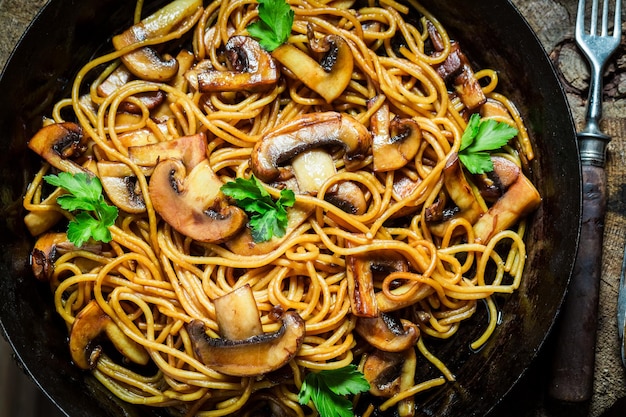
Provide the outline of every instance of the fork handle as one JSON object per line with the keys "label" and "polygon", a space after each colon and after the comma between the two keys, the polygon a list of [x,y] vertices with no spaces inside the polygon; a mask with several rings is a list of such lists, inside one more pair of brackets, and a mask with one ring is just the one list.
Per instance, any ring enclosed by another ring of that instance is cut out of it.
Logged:
{"label": "fork handle", "polygon": [[549,395],[556,400],[573,403],[577,403],[590,400],[593,388],[599,286],[601,273],[603,232],[606,207],[606,177],[604,168],[592,165],[582,165],[583,181],[583,195],[582,220],[579,249],[569,287],[559,321],[552,375],[549,387]]}

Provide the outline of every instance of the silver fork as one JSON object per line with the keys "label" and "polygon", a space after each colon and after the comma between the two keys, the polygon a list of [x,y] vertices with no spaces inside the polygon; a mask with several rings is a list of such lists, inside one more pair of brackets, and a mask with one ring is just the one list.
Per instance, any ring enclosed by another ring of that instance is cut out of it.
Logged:
{"label": "silver fork", "polygon": [[621,0],[617,0],[615,4],[613,34],[609,36],[609,0],[604,0],[602,9],[601,28],[598,33],[598,16],[599,0],[593,0],[588,32],[585,31],[586,9],[585,0],[579,0],[578,7],[575,36],[578,45],[586,57],[591,67],[591,74],[585,128],[578,135],[580,142],[580,157],[583,165],[587,163],[597,166],[604,166],[606,145],[610,141],[610,137],[602,133],[599,127],[602,111],[602,77],[605,65],[609,58],[619,46],[621,37]]}
{"label": "silver fork", "polygon": [[[604,169],[606,157],[606,147],[611,138],[601,131],[599,125],[602,113],[602,75],[608,59],[619,45],[621,36],[621,0],[616,0],[614,10],[613,33],[609,35],[609,0],[603,0],[601,16],[599,20],[599,0],[593,0],[588,32],[585,28],[586,14],[585,0],[579,0],[575,34],[577,43],[589,61],[591,68],[591,74],[585,127],[578,135],[582,173],[583,199],[579,249],[560,318],[560,325],[553,363],[553,370],[549,393],[552,398],[562,401],[580,403],[591,399],[595,358],[596,329],[601,271],[603,231],[606,206],[606,175]],[[622,314],[621,331],[624,331]]]}

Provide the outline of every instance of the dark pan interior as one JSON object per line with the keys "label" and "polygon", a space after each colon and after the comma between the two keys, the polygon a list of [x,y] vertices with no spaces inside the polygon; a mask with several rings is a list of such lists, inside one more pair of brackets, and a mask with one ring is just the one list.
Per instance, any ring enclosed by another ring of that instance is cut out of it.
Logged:
{"label": "dark pan interior", "polygon": [[[483,0],[479,2],[423,0],[423,4],[447,27],[478,67],[490,66],[499,70],[500,90],[513,99],[527,122],[537,155],[531,166],[531,175],[543,197],[542,206],[532,217],[527,236],[528,250],[527,268],[519,293],[497,298],[503,316],[491,340],[478,352],[471,352],[469,345],[482,332],[486,318],[484,308],[450,340],[442,342],[427,341],[427,346],[449,366],[458,380],[418,397],[418,416],[485,416],[510,389],[535,357],[554,321],[566,289],[577,247],[580,212],[580,176],[575,135],[567,104],[551,65],[534,34],[511,4],[502,0]],[[23,227],[22,196],[37,165],[36,159],[26,148],[26,142],[40,125],[42,116],[50,114],[52,102],[68,94],[72,77],[97,51],[106,48],[111,35],[130,24],[135,2],[124,0],[106,0],[83,2],[52,0],[34,21],[11,57],[0,81],[0,141],[6,148],[0,155],[0,181],[3,215],[0,224],[0,323],[5,336],[15,351],[17,360],[48,396],[69,416],[111,417],[116,416],[166,416],[164,411],[125,404],[110,395],[94,378],[71,365],[66,343],[67,331],[54,310],[51,294],[46,284],[36,283],[30,272],[29,253],[33,241]],[[426,364],[422,366],[425,376],[434,373]],[[150,1],[150,7],[163,1]]]}

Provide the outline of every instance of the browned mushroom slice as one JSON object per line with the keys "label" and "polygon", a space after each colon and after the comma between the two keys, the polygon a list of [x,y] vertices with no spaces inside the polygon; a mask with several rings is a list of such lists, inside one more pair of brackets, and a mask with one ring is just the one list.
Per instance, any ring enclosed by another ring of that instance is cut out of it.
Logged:
{"label": "browned mushroom slice", "polygon": [[483,198],[487,201],[494,202],[502,196],[508,187],[516,181],[521,173],[521,168],[511,161],[503,157],[497,156],[491,156],[494,169],[490,172],[482,174],[474,174],[473,180]]}
{"label": "browned mushroom slice", "polygon": [[[515,181],[508,187],[504,193],[473,226],[476,241],[486,244],[496,234],[510,227],[519,221],[523,217],[536,209],[541,202],[541,196],[530,180],[520,172]],[[494,171],[498,170],[499,172],[512,170],[506,165],[514,163],[507,160],[494,161]]]}
{"label": "browned mushroom slice", "polygon": [[371,146],[371,135],[365,126],[351,116],[336,112],[323,112],[306,114],[285,123],[265,135],[255,144],[251,156],[251,167],[255,175],[261,180],[267,183],[277,180],[283,180],[289,178],[292,174],[285,168],[278,166],[288,162],[295,156],[310,149],[328,146],[340,146],[345,150],[344,160],[348,169],[367,155]]}
{"label": "browned mushroom slice", "polygon": [[372,144],[373,164],[374,171],[378,172],[382,172],[400,169],[416,156],[422,137],[421,130],[418,125],[413,119],[408,118],[402,119],[395,116],[392,120],[388,105],[385,103],[372,115],[370,123],[370,128],[373,134]]}
{"label": "browned mushroom slice", "polygon": [[370,385],[370,393],[379,397],[390,397],[396,394],[400,391],[400,387],[402,367],[404,360],[404,355],[400,353],[376,350],[367,356],[364,366],[363,371],[364,376]]}
{"label": "browned mushroom slice", "polygon": [[48,281],[54,271],[54,263],[58,256],[70,249],[74,248],[74,245],[69,242],[66,233],[48,233],[39,237],[35,244],[31,253],[31,265],[35,278],[41,281]]}
{"label": "browned mushroom slice", "polygon": [[355,331],[371,345],[380,350],[391,352],[400,352],[413,347],[419,337],[420,333],[419,329],[415,324],[410,321],[405,319],[397,320],[392,316],[382,312],[378,317],[359,317],[356,324]]}
{"label": "browned mushroom slice", "polygon": [[[176,0],[126,30],[122,33],[113,37],[112,42],[116,50],[120,50],[128,46],[167,34],[187,20],[202,10],[202,0]],[[166,81],[174,77],[178,71],[178,61],[174,58],[164,60],[152,47],[144,46],[121,57],[122,61],[131,73],[141,79],[152,81]]]}
{"label": "browned mushroom slice", "polygon": [[349,181],[343,181],[330,187],[324,198],[327,201],[349,214],[360,215],[364,214],[367,210],[367,200],[363,191],[356,183]]}
{"label": "browned mushroom slice", "polygon": [[497,118],[501,119],[505,119],[511,124],[515,124],[509,112],[505,106],[500,102],[491,98],[487,98],[487,100],[480,107],[479,114],[480,112],[481,119]]}
{"label": "browned mushroom slice", "polygon": [[[292,159],[292,166],[294,174],[298,184],[298,188],[299,192],[316,195],[326,181],[337,173],[334,161],[332,157],[326,150],[317,148],[303,152]],[[363,214],[367,208],[367,204],[365,196],[363,192],[355,183],[348,181],[342,181],[330,187],[324,196],[325,200],[340,208],[344,211],[353,214]]]}
{"label": "browned mushroom slice", "polygon": [[[408,271],[408,264],[405,258],[395,252],[382,250],[375,253],[369,253],[365,255],[348,255],[346,258],[346,274],[348,282],[348,288],[352,314],[361,317],[377,317],[379,313],[376,297],[374,290],[374,275],[379,274],[386,275],[392,272],[404,272]],[[355,245],[348,242],[349,247]]]}
{"label": "browned mushroom slice", "polygon": [[221,336],[226,339],[233,340],[241,340],[262,334],[263,331],[259,313],[253,293],[249,283],[214,300],[216,318]]}
{"label": "browned mushroom slice", "polygon": [[237,207],[229,204],[220,189],[223,184],[211,168],[207,158],[188,171],[184,163],[177,159],[165,159],[156,166],[149,182],[149,194],[156,212],[169,224],[180,233],[198,241],[216,243],[224,242],[234,236],[245,226],[247,218],[244,212]]}
{"label": "browned mushroom slice", "polygon": [[140,213],[145,212],[146,208],[145,202],[137,181],[137,177],[130,167],[123,163],[101,161],[97,163],[99,177],[104,190],[111,201],[119,208],[129,213]]}
{"label": "browned mushroom slice", "polygon": [[225,45],[225,54],[231,70],[225,71],[214,69],[199,71],[192,70],[187,77],[196,77],[198,88],[200,92],[247,91],[263,91],[275,85],[279,77],[279,72],[276,63],[270,54],[262,48],[258,42],[249,36],[232,36]]}
{"label": "browned mushroom slice", "polygon": [[297,203],[287,211],[287,223],[285,235],[281,237],[273,236],[269,241],[259,242],[254,242],[249,228],[245,228],[242,232],[225,243],[228,248],[234,253],[244,256],[253,256],[266,254],[276,249],[289,238],[295,231],[299,227],[306,221],[313,211],[311,206]]}
{"label": "browned mushroom slice", "polygon": [[65,172],[75,173],[86,172],[83,168],[71,159],[81,156],[87,150],[87,139],[83,134],[83,130],[78,124],[70,122],[62,122],[48,125],[40,129],[31,139],[28,143],[29,148],[38,154],[54,167]]}
{"label": "browned mushroom slice", "polygon": [[[107,97],[123,86],[134,78],[125,66],[119,65],[97,88],[98,94],[102,97]],[[153,110],[165,101],[165,94],[162,90],[139,93],[134,96],[137,99],[150,110]],[[130,101],[125,101],[119,104],[119,110],[125,112],[140,114],[142,109]]]}
{"label": "browned mushroom slice", "polygon": [[147,364],[149,360],[149,356],[143,347],[124,333],[107,314],[103,311],[95,300],[91,300],[77,315],[70,332],[69,345],[72,359],[77,366],[83,369],[94,369],[101,354],[102,348],[97,342],[97,338],[104,333],[119,352],[132,362],[143,365]]}
{"label": "browned mushroom slice", "polygon": [[449,54],[443,62],[434,66],[439,75],[446,81],[451,81],[457,94],[466,107],[470,110],[476,109],[486,102],[486,98],[470,64],[467,58],[460,48],[457,42],[451,41],[451,45]]}
{"label": "browned mushroom slice", "polygon": [[470,224],[474,224],[484,212],[464,174],[457,154],[453,154],[447,162],[443,170],[444,184],[447,193],[451,200],[455,203],[459,210],[453,214],[450,218],[441,223],[429,225],[430,229],[435,235],[439,236],[443,235],[451,219],[458,217],[462,217],[467,220]]}
{"label": "browned mushroom slice", "polygon": [[[339,97],[348,85],[352,77],[353,63],[353,56],[347,41],[337,35],[328,35],[320,42],[319,49],[326,50],[325,54],[319,63],[305,52],[291,44],[285,43],[272,51],[272,56],[296,76],[301,82],[324,98],[329,103]],[[311,46],[317,43],[311,41]]]}
{"label": "browned mushroom slice", "polygon": [[257,376],[266,374],[282,367],[296,355],[302,344],[305,333],[305,322],[296,312],[285,312],[281,318],[282,323],[280,328],[274,333],[266,333],[241,340],[231,340],[219,338],[212,338],[207,335],[202,321],[194,320],[186,327],[196,356],[208,367],[226,375],[239,376]]}
{"label": "browned mushroom slice", "polygon": [[[421,182],[421,180],[418,176],[414,179],[410,177],[401,171],[399,171],[394,173],[393,191],[397,198],[402,199],[408,197],[414,193]],[[406,205],[392,215],[392,218],[396,218],[414,214],[419,208],[419,206],[413,205]]]}
{"label": "browned mushroom slice", "polygon": [[191,169],[206,158],[207,144],[206,136],[202,133],[194,135],[184,136],[174,140],[138,146],[130,146],[128,149],[130,159],[137,164],[146,167],[154,167],[160,160],[171,159],[178,159],[182,161],[188,169]]}
{"label": "browned mushroom slice", "polygon": [[[40,236],[37,240],[32,250],[30,260],[32,269],[35,277],[41,281],[48,281],[54,272],[54,266],[57,259],[64,254],[78,249],[94,253],[101,254],[105,249],[105,245],[99,242],[85,243],[79,248],[69,241],[66,233],[57,233],[51,232]],[[76,258],[72,260],[75,265],[83,271],[89,271],[96,265],[95,261],[85,258]]]}
{"label": "browned mushroom slice", "polygon": [[[34,210],[27,213],[24,217],[24,222],[29,232],[33,236],[37,236],[49,230],[62,219],[64,218],[62,211],[50,210]],[[41,202],[43,205],[56,204],[56,201],[59,196],[65,193],[64,189],[58,188]]]}

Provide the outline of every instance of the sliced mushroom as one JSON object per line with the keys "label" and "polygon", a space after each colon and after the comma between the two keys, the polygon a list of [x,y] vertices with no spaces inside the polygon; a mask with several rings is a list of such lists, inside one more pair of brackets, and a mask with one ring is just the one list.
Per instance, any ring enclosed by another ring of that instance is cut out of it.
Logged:
{"label": "sliced mushroom", "polygon": [[238,207],[229,204],[220,189],[223,184],[211,168],[207,158],[189,170],[181,160],[175,159],[165,159],[156,166],[149,182],[149,194],[156,212],[169,224],[180,233],[198,241],[216,243],[224,242],[234,236],[245,226],[247,218],[244,212]]}
{"label": "sliced mushroom", "polygon": [[262,325],[260,320],[260,316],[252,290],[248,283],[214,300],[216,318],[221,336],[226,339],[233,340],[243,340],[263,333]]}
{"label": "sliced mushroom", "polygon": [[466,56],[461,50],[457,42],[451,40],[450,45],[451,45],[449,54],[443,62],[435,65],[435,69],[442,78],[447,81],[451,81],[457,94],[466,107],[470,111],[478,108],[486,101],[486,97],[483,92],[479,82],[475,75],[470,63]]}
{"label": "sliced mushroom", "polygon": [[314,40],[310,28],[309,30],[310,45],[318,50],[325,51],[324,55],[319,63],[305,52],[288,43],[281,45],[272,52],[272,56],[296,76],[301,82],[324,98],[328,104],[341,95],[351,80],[353,68],[353,56],[347,41],[337,35],[329,35],[319,41]]}
{"label": "sliced mushroom", "polygon": [[404,319],[398,320],[388,314],[382,313],[377,317],[359,317],[356,324],[355,331],[365,339],[372,346],[380,350],[390,352],[400,352],[413,347],[419,337],[420,333],[419,329],[415,324],[408,320]]}
{"label": "sliced mushroom", "polygon": [[[367,356],[364,364],[363,373],[370,386],[369,392],[373,395],[384,398],[388,398],[409,389],[415,385],[416,355],[414,348],[410,348],[402,352],[394,353],[376,350]],[[397,413],[400,416],[411,416],[415,414],[413,401],[410,397],[399,402]]]}
{"label": "sliced mushroom", "polygon": [[76,317],[71,329],[69,341],[70,353],[75,364],[82,369],[93,369],[96,365],[103,348],[97,344],[97,338],[104,333],[119,352],[132,362],[142,365],[148,364],[150,357],[144,348],[124,333],[115,323],[100,307],[96,301],[92,300],[80,311]]}
{"label": "sliced mushroom", "polygon": [[202,133],[194,135],[184,136],[174,140],[149,144],[141,146],[130,146],[128,149],[130,159],[137,164],[146,167],[155,167],[159,161],[167,159],[178,159],[182,161],[188,169],[191,169],[202,161],[206,159],[207,143],[206,136]]}
{"label": "sliced mushroom", "polygon": [[[408,263],[405,258],[397,253],[391,251],[381,250],[381,251],[369,253],[365,255],[350,255],[346,256],[346,274],[348,282],[348,289],[352,314],[359,317],[378,317],[379,311],[374,290],[374,274],[386,275],[392,272],[404,272],[408,271]],[[349,242],[348,244],[349,248],[355,244]]]}
{"label": "sliced mushroom", "polygon": [[483,198],[487,201],[494,202],[502,196],[508,187],[516,181],[521,173],[521,168],[511,161],[503,157],[495,156],[491,156],[492,163],[494,168],[491,172],[483,174],[477,174],[473,176],[474,182],[478,188]]}
{"label": "sliced mushroom", "polygon": [[[198,13],[202,7],[202,0],[176,0],[160,9],[140,22],[132,26],[122,33],[113,37],[112,42],[116,50],[120,50],[128,46],[167,34],[177,26]],[[178,73],[178,61],[174,58],[164,60],[152,47],[144,46],[133,51],[121,57],[122,61],[131,73],[141,79],[152,81],[166,81],[171,79]]]}
{"label": "sliced mushroom", "polygon": [[[126,84],[134,78],[130,71],[124,66],[120,64],[97,88],[98,94],[102,97],[107,97]],[[137,99],[150,110],[153,110],[165,101],[165,92],[158,90],[154,91],[140,93],[133,96]],[[120,103],[119,110],[125,112],[140,114],[141,110],[138,106],[130,101],[125,101]]]}
{"label": "sliced mushroom", "polygon": [[374,171],[381,172],[396,170],[401,168],[413,159],[418,151],[422,136],[421,130],[415,120],[408,118],[402,119],[398,117],[391,118],[388,104],[384,103],[371,117],[370,128],[373,134],[372,144],[373,164]]}
{"label": "sliced mushroom", "polygon": [[54,271],[54,263],[59,255],[76,247],[68,241],[66,233],[48,233],[38,238],[31,253],[31,265],[35,278],[41,281],[48,281]]}
{"label": "sliced mushroom", "polygon": [[[496,234],[510,227],[519,221],[523,217],[536,209],[541,202],[541,196],[533,184],[524,174],[520,172],[515,181],[507,188],[505,192],[473,226],[476,241],[485,244]],[[502,165],[515,164],[505,159],[508,164],[502,161],[494,162],[494,170],[502,171],[512,169],[509,167],[501,168]]]}
{"label": "sliced mushroom", "polygon": [[64,172],[77,173],[83,173],[86,171],[82,167],[70,159],[80,157],[87,149],[87,138],[83,135],[83,131],[79,124],[68,122],[63,122],[61,123],[54,123],[41,128],[31,139],[28,143],[29,148],[38,154],[54,167]]}
{"label": "sliced mushroom", "polygon": [[255,175],[261,180],[267,183],[277,180],[283,180],[292,176],[291,171],[278,165],[286,163],[295,156],[310,149],[328,146],[341,146],[345,149],[344,158],[347,170],[368,155],[371,145],[371,135],[365,126],[351,116],[335,112],[323,112],[306,114],[285,123],[265,135],[255,144],[251,156],[251,167]]}
{"label": "sliced mushroom", "polygon": [[[34,210],[28,212],[24,217],[24,222],[29,232],[33,236],[37,236],[49,230],[62,219],[64,218],[62,211],[52,210]],[[42,205],[56,204],[56,201],[59,196],[65,193],[65,191],[59,187],[55,190],[42,201]]]}
{"label": "sliced mushroom", "polygon": [[480,113],[481,119],[485,119],[494,118],[505,119],[511,124],[515,124],[509,112],[505,106],[500,102],[491,98],[487,98],[487,100],[480,107]]}
{"label": "sliced mushroom", "polygon": [[443,171],[444,185],[447,193],[458,209],[450,218],[441,223],[429,225],[431,231],[438,236],[442,236],[452,218],[461,217],[465,218],[470,224],[474,224],[484,212],[484,210],[477,200],[475,195],[464,174],[457,153],[450,156]]}
{"label": "sliced mushroom", "polygon": [[[231,70],[223,71],[211,68],[199,71],[191,70],[186,77],[195,77],[199,92],[248,91],[254,92],[263,91],[274,86],[278,81],[279,73],[276,63],[270,54],[262,48],[260,44],[250,36],[232,36],[225,45],[225,55]],[[194,85],[194,79],[190,82]]]}
{"label": "sliced mushroom", "polygon": [[363,370],[364,377],[369,382],[370,386],[369,392],[374,395],[380,397],[391,397],[400,391],[400,387],[402,367],[405,358],[402,353],[388,352],[376,350],[367,356]]}
{"label": "sliced mushroom", "polygon": [[313,211],[312,206],[297,203],[287,210],[287,224],[285,234],[281,237],[273,236],[269,241],[259,242],[255,242],[252,236],[249,228],[245,228],[242,232],[225,243],[228,248],[234,253],[243,256],[254,256],[266,254],[276,249],[290,237],[307,219]]}
{"label": "sliced mushroom", "polygon": [[110,200],[119,208],[129,213],[140,213],[145,212],[146,208],[145,202],[137,181],[137,177],[130,167],[123,163],[103,161],[97,163],[99,176],[102,186]]}
{"label": "sliced mushroom", "polygon": [[[334,160],[330,154],[323,149],[317,148],[303,152],[292,159],[292,166],[294,174],[298,184],[298,188],[300,192],[316,195],[326,181],[337,173]],[[355,183],[348,181],[342,181],[330,187],[324,197],[329,202],[347,212],[353,214],[363,214],[367,208],[367,204],[365,196],[362,190]]]}
{"label": "sliced mushroom", "polygon": [[[413,194],[421,182],[421,180],[418,176],[414,179],[410,177],[401,171],[399,171],[394,173],[393,190],[398,199],[403,199]],[[392,218],[396,218],[410,215],[416,212],[419,208],[419,206],[407,204],[392,215]]]}
{"label": "sliced mushroom", "polygon": [[348,214],[361,215],[367,211],[367,200],[363,191],[356,183],[349,181],[343,181],[331,187],[327,192],[324,197],[325,200],[338,207]]}
{"label": "sliced mushroom", "polygon": [[212,338],[207,335],[202,321],[194,320],[186,327],[196,356],[208,367],[226,375],[239,376],[260,376],[281,368],[296,355],[302,344],[305,333],[305,324],[303,319],[295,312],[290,311],[283,314],[281,318],[282,323],[280,328],[274,333],[266,333],[241,340],[231,340],[219,338]]}

